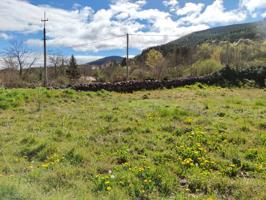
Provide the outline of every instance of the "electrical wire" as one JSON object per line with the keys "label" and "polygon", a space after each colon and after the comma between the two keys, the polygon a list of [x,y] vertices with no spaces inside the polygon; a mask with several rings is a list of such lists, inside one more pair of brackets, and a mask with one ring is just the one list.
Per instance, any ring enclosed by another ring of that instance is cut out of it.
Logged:
{"label": "electrical wire", "polygon": [[159,37],[179,37],[181,36],[174,35],[160,34],[155,34],[157,35],[153,34],[130,34],[128,35],[139,36],[143,36],[156,37],[156,36]]}
{"label": "electrical wire", "polygon": [[[125,34],[123,35],[122,35],[110,38],[106,38],[99,40],[94,41],[90,43],[79,44],[71,46],[74,48],[77,47],[84,47],[82,46],[86,47],[85,46],[87,47],[100,42],[104,41],[111,40],[119,38],[124,37],[127,35]],[[128,34],[132,36],[137,36],[152,37],[178,37],[180,36],[174,35],[158,34],[154,35],[156,34]]]}
{"label": "electrical wire", "polygon": [[118,36],[110,38],[106,38],[99,40],[94,41],[90,43],[87,43],[75,45],[71,46],[75,48],[76,47],[80,47],[85,46],[83,47],[88,46],[90,46],[96,43],[98,43],[104,41],[111,40],[123,37],[127,36],[125,35],[122,35]]}

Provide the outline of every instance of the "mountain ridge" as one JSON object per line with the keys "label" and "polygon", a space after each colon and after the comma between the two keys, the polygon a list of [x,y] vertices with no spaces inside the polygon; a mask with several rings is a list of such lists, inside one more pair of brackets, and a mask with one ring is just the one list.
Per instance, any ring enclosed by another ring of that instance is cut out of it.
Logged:
{"label": "mountain ridge", "polygon": [[94,65],[98,66],[102,65],[112,62],[117,62],[115,63],[121,64],[124,58],[120,56],[110,56],[106,57],[96,60],[90,62],[85,65],[91,65],[89,66]]}

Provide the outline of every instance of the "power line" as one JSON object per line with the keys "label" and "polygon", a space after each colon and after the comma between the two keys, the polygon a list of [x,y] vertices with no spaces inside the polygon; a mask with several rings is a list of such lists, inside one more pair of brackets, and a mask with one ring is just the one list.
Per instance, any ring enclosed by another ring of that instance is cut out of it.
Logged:
{"label": "power line", "polygon": [[106,38],[99,40],[93,41],[95,42],[80,44],[71,46],[74,47],[79,47],[86,46],[90,46],[97,43],[104,41],[111,40],[123,37],[127,36],[125,35],[127,34],[123,35],[122,35],[110,38]]}
{"label": "power line", "polygon": [[151,37],[149,36],[154,37],[152,36],[157,37],[155,36],[162,37],[179,37],[181,36],[174,35],[160,34],[130,34],[128,35],[137,36],[147,36]]}
{"label": "power line", "polygon": [[[126,37],[127,35],[127,34],[123,34],[125,35],[122,35],[110,38],[105,38],[94,41],[90,43],[86,43],[74,45],[71,47],[75,47],[73,48],[77,47],[90,46],[97,43],[104,41],[111,40],[119,38]],[[158,34],[128,34],[130,36],[141,36],[156,37],[178,37],[180,36],[174,35]]]}

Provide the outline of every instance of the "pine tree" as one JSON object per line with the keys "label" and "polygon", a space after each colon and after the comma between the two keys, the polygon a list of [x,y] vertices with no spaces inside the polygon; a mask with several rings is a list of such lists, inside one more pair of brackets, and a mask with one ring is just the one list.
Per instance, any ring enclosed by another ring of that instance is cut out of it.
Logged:
{"label": "pine tree", "polygon": [[67,74],[70,80],[76,80],[80,78],[80,74],[78,68],[78,64],[77,66],[76,60],[74,56],[75,55],[72,55],[69,62],[69,66],[67,70]]}
{"label": "pine tree", "polygon": [[127,59],[125,58],[124,57],[121,63],[121,67],[122,65],[123,67],[127,65]]}

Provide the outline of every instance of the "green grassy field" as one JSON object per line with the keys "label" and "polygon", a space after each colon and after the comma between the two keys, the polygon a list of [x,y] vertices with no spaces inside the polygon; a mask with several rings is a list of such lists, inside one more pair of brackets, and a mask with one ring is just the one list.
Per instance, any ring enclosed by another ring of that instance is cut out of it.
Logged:
{"label": "green grassy field", "polygon": [[115,200],[138,199],[266,199],[266,90],[260,89],[250,89],[210,87],[199,85],[169,90],[142,91],[131,94],[110,93],[105,91],[95,92],[78,92],[69,90],[24,89],[0,90],[0,199],[24,200],[33,199],[58,199],[62,200],[81,199],[111,199]]}

